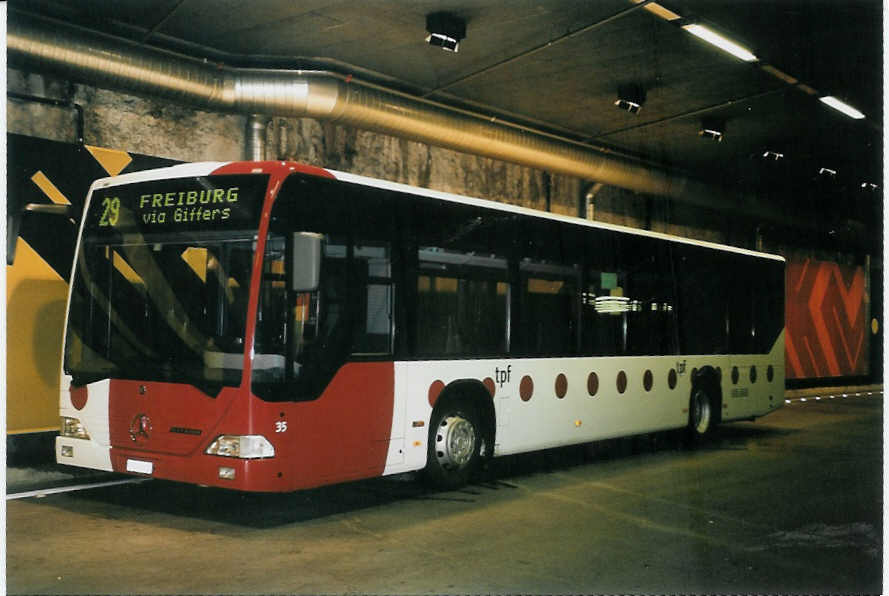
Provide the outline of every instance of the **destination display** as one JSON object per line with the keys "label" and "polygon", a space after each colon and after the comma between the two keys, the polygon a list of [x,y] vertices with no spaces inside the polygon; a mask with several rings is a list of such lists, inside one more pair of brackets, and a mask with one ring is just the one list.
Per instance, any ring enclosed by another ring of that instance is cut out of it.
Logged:
{"label": "destination display", "polygon": [[89,232],[101,235],[116,232],[140,232],[144,233],[184,231],[249,229],[257,227],[268,180],[267,175],[222,175],[150,181],[95,190],[87,216],[86,227]]}

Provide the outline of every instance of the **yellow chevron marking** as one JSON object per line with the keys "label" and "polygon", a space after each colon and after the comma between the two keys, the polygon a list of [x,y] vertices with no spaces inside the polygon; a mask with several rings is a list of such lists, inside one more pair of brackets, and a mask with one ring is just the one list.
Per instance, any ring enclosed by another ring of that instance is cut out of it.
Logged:
{"label": "yellow chevron marking", "polygon": [[44,193],[49,198],[56,204],[63,205],[71,205],[70,201],[65,196],[43,173],[42,171],[38,171],[30,178]]}
{"label": "yellow chevron marking", "polygon": [[132,161],[132,157],[127,153],[123,151],[103,148],[85,145],[86,148],[105,170],[109,175],[114,176],[118,174]]}

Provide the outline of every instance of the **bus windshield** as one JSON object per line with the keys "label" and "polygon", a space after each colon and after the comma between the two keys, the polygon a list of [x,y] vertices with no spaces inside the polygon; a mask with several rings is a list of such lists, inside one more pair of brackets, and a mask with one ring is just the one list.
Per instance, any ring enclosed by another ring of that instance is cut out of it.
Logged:
{"label": "bus windshield", "polygon": [[[212,209],[230,209],[223,221],[157,223],[143,217],[152,195],[173,196],[173,204],[181,193],[186,203],[189,191],[188,180],[158,181],[108,189],[91,202],[97,208],[88,212],[74,273],[66,339],[64,367],[76,386],[106,378],[116,378],[189,383],[214,397],[224,385],[238,386],[242,378],[248,298],[259,213],[266,183],[226,175],[223,188],[237,190],[237,200]],[[164,210],[163,199],[153,218],[163,212],[171,219],[176,216],[175,204]],[[251,228],[225,230],[226,221],[234,216],[239,228],[250,221]],[[212,188],[206,177],[195,181]],[[175,192],[161,187],[175,183]],[[246,181],[251,188],[250,195],[244,194]]]}

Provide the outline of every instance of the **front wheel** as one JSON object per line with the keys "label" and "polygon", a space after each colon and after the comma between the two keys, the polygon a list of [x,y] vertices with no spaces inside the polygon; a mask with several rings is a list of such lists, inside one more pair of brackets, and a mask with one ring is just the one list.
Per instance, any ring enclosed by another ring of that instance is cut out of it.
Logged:
{"label": "front wheel", "polygon": [[439,488],[452,489],[465,485],[479,467],[483,443],[480,427],[475,409],[464,403],[445,404],[434,413],[431,422],[425,476],[430,483]]}

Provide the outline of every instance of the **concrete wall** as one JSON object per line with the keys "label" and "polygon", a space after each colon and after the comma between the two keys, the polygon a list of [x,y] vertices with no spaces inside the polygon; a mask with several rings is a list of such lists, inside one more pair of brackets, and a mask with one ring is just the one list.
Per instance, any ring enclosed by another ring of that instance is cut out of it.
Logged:
{"label": "concrete wall", "polygon": [[[374,133],[310,119],[274,119],[268,122],[267,157],[286,158],[316,165],[464,195],[475,196],[570,215],[578,214],[580,195],[589,185],[588,181]],[[84,141],[91,145],[187,161],[244,159],[245,116],[208,112],[155,99],[118,93],[46,76],[9,69],[8,88],[13,92],[69,100],[83,107]],[[647,197],[613,187],[604,187],[595,195],[594,220],[654,230],[688,237],[752,247],[756,240],[752,228],[738,228],[717,212],[685,207],[658,197]],[[76,112],[70,107],[49,106],[27,101],[9,100],[7,110],[9,132],[76,143]]]}

